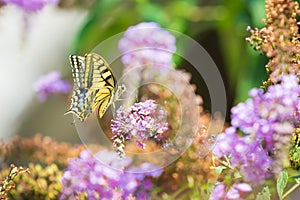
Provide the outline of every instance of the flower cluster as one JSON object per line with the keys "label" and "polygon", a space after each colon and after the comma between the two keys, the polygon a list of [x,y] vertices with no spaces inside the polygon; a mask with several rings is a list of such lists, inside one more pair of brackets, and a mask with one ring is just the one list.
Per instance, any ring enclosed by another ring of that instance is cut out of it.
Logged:
{"label": "flower cluster", "polygon": [[[109,152],[105,150],[98,153],[94,157],[87,151],[83,151],[80,156],[80,158],[76,158],[70,159],[69,167],[65,171],[62,180],[63,188],[59,199],[74,199],[80,195],[84,195],[88,199],[134,199],[135,196],[138,199],[146,199],[149,197],[149,193],[148,193],[153,186],[150,178],[161,176],[162,170],[149,163],[144,163],[138,168],[130,168],[128,167],[131,162],[128,158],[121,160],[115,152]],[[127,170],[125,171],[120,171],[115,168],[122,168]]]}
{"label": "flower cluster", "polygon": [[264,150],[258,141],[252,141],[249,136],[244,137],[240,137],[237,133],[235,127],[230,127],[225,130],[225,132],[219,135],[216,144],[217,144],[213,150],[213,152],[216,156],[220,158],[223,156],[231,157],[230,161],[231,167],[239,168],[244,177],[244,180],[251,182],[255,185],[258,185],[263,183],[265,179],[269,178],[271,174],[269,170],[272,166],[272,160]]}
{"label": "flower cluster", "polygon": [[48,4],[56,4],[60,1],[58,0],[1,0],[2,2],[6,4],[12,4],[17,6],[24,10],[24,11],[29,12],[35,12],[42,9],[42,8]]}
{"label": "flower cluster", "polygon": [[[226,129],[225,133],[220,134],[214,149],[214,154],[218,157],[225,155],[231,157],[230,162],[232,166],[240,168],[245,180],[251,182],[255,185],[262,184],[265,179],[270,177],[270,172],[277,174],[282,169],[283,161],[288,159],[288,150],[290,139],[294,130],[299,124],[300,94],[300,90],[297,77],[292,75],[282,77],[281,84],[269,86],[268,90],[264,93],[262,89],[251,89],[250,94],[251,98],[244,103],[241,103],[232,108],[232,127]],[[236,131],[239,130],[243,132],[243,137]]]}
{"label": "flower cluster", "polygon": [[254,29],[249,28],[250,33],[251,31],[251,36],[246,39],[254,49],[265,53],[267,57],[271,58],[267,65],[268,72],[270,72],[270,76],[269,80],[273,83],[278,83],[283,75],[292,74],[300,74],[299,62],[300,50],[300,46],[298,30],[298,24],[297,19],[300,13],[299,9],[299,5],[297,1],[289,0],[282,1],[266,0],[266,17],[265,22],[266,26],[261,29],[256,28]]}
{"label": "flower cluster", "polygon": [[246,183],[240,183],[236,184],[233,184],[229,190],[226,190],[226,186],[223,184],[219,184],[214,188],[210,197],[210,200],[227,200],[244,199],[252,190],[252,189],[250,185]]}
{"label": "flower cluster", "polygon": [[290,75],[282,78],[282,83],[269,87],[265,94],[262,89],[252,89],[249,94],[251,98],[244,103],[239,103],[236,107],[232,108],[232,126],[239,128],[245,133],[254,134],[259,140],[263,140],[266,144],[266,149],[270,151],[274,148],[274,134],[290,134],[294,131],[294,126],[298,124],[300,119],[299,117],[300,101],[299,97],[300,93],[300,88],[296,76]]}
{"label": "flower cluster", "polygon": [[137,67],[148,64],[155,63],[161,64],[167,66],[172,66],[172,54],[176,51],[176,47],[175,43],[176,41],[175,37],[165,30],[160,27],[159,24],[152,22],[144,22],[137,25],[129,27],[124,34],[124,36],[119,42],[119,48],[123,54],[122,61],[126,67]]}
{"label": "flower cluster", "polygon": [[154,100],[148,100],[144,102],[135,103],[132,107],[131,105],[128,109],[121,107],[117,110],[117,116],[114,120],[113,118],[112,121],[111,127],[113,135],[112,139],[113,139],[114,146],[122,158],[125,154],[124,149],[124,142],[133,138],[135,139],[137,144],[140,148],[145,149],[145,141],[150,138],[152,138],[156,141],[161,141],[163,138],[163,133],[168,130],[168,125],[166,121],[166,112],[160,107],[154,103]]}
{"label": "flower cluster", "polygon": [[53,71],[49,73],[40,77],[36,83],[34,85],[34,90],[37,92],[39,100],[41,101],[45,101],[51,94],[62,93],[66,94],[70,92],[71,90],[71,86],[69,82],[61,79],[61,75],[60,72],[56,71]]}

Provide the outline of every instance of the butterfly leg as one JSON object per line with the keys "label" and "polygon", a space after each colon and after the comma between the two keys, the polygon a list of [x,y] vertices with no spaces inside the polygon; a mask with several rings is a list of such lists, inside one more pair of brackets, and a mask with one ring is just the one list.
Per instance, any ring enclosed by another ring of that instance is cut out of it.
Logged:
{"label": "butterfly leg", "polygon": [[138,93],[135,94],[136,98],[136,102],[140,102],[139,101]]}
{"label": "butterfly leg", "polygon": [[116,107],[114,102],[112,102],[112,110],[113,118],[115,118]]}

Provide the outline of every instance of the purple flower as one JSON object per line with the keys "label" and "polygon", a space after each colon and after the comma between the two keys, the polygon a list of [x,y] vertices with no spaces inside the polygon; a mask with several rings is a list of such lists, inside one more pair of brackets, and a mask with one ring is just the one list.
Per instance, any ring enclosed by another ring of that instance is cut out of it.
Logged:
{"label": "purple flower", "polygon": [[254,186],[255,185],[259,185],[263,184],[265,180],[271,178],[272,174],[271,171],[273,163],[273,160],[269,157],[267,153],[257,141],[254,141],[249,144],[244,146],[244,149],[248,148],[248,150],[240,152],[238,152],[239,156],[235,156],[237,160],[233,159],[232,161],[233,165],[237,167],[239,166],[244,177],[244,180],[247,181],[252,182]]}
{"label": "purple flower", "polygon": [[225,130],[225,133],[223,133],[219,134],[215,143],[213,150],[214,155],[215,155],[220,158],[224,156],[225,155],[227,156],[231,154],[232,152],[232,147],[235,143],[235,139],[237,139],[236,130],[234,127],[230,127]]}
{"label": "purple flower", "polygon": [[37,93],[38,97],[40,101],[45,101],[50,95],[58,93],[62,93],[66,94],[70,92],[71,90],[71,86],[69,82],[67,81],[61,80],[61,76],[60,72],[56,71],[54,71],[42,76],[38,79],[38,80],[34,85],[34,89]]}
{"label": "purple flower", "polygon": [[[83,151],[80,156],[80,158],[74,158],[70,159],[68,168],[65,171],[62,180],[63,187],[60,195],[60,199],[73,199],[78,195],[83,194],[87,195],[87,199],[133,199],[133,197],[142,195],[148,198],[149,196],[149,192],[153,186],[151,180],[152,174],[142,173],[135,174],[133,169],[128,167],[132,161],[129,159],[120,160],[118,156],[115,152],[110,152],[105,150],[98,152],[94,158],[88,151]],[[121,167],[125,170],[123,171],[114,168],[117,166]],[[97,159],[108,158],[102,162]],[[134,168],[134,169],[139,170],[139,168]]]}
{"label": "purple flower", "polygon": [[255,140],[253,141],[249,136],[243,137],[239,136],[236,132],[235,128],[231,127],[227,129],[226,128],[225,133],[220,134],[217,139],[216,144],[213,150],[213,152],[216,156],[220,158],[225,155],[231,157],[230,164],[234,167],[239,168],[243,176],[245,181],[252,182],[255,186],[263,183],[265,179],[270,178],[270,170],[272,166],[272,159],[268,156],[266,151],[262,147],[259,142]]}
{"label": "purple flower", "polygon": [[239,128],[244,132],[251,135],[261,141],[266,143],[266,148],[268,151],[272,151],[274,144],[274,134],[292,134],[294,127],[298,125],[300,120],[299,116],[300,100],[299,96],[300,94],[300,86],[299,88],[297,77],[292,75],[283,77],[281,84],[274,85],[269,87],[265,94],[262,89],[252,89],[249,94],[251,98],[244,103],[241,103],[232,108],[232,120],[231,122],[232,126]]}
{"label": "purple flower", "polygon": [[252,189],[250,185],[246,183],[240,183],[236,184],[233,184],[229,190],[227,192],[226,187],[224,184],[220,184],[216,185],[211,194],[210,199],[211,200],[241,200],[246,199],[246,197],[251,191],[252,193]]}
{"label": "purple flower", "polygon": [[111,127],[113,135],[112,139],[113,139],[114,146],[121,157],[125,155],[124,149],[126,140],[133,139],[136,141],[138,147],[145,149],[145,141],[150,138],[154,139],[156,141],[161,141],[163,138],[162,134],[168,129],[168,125],[166,121],[166,112],[156,104],[155,105],[154,100],[146,100],[148,101],[136,103],[132,106],[127,109],[120,107],[117,111],[117,116],[114,120],[113,118],[112,121]]}
{"label": "purple flower", "polygon": [[159,24],[152,22],[144,22],[137,25],[129,27],[126,31],[123,38],[119,42],[119,49],[123,52],[122,61],[126,67],[138,67],[144,65],[153,63],[160,64],[167,66],[172,66],[172,54],[176,51],[176,47],[175,43],[176,41],[175,37],[165,30],[160,27]]}
{"label": "purple flower", "polygon": [[129,168],[126,172],[135,174],[135,176],[139,181],[143,180],[145,176],[154,177],[158,177],[162,174],[163,170],[163,169],[157,166],[150,163],[144,162],[146,163],[142,163],[139,167],[133,167]]}
{"label": "purple flower", "polygon": [[226,189],[225,191],[226,187],[225,184],[217,184],[214,188],[211,194],[210,199],[211,200],[221,200],[225,199]]}
{"label": "purple flower", "polygon": [[[225,155],[229,156],[231,165],[240,170],[243,176],[244,180],[251,182],[255,185],[263,184],[266,179],[271,178],[272,175],[277,174],[281,171],[283,164],[283,160],[287,158],[288,154],[288,149],[291,136],[297,126],[299,126],[300,90],[297,77],[293,75],[282,77],[282,81],[280,84],[269,86],[266,92],[261,89],[252,89],[249,94],[251,98],[246,101],[232,108],[232,126],[224,131],[226,132],[219,135],[213,152],[216,156],[220,158]],[[236,130],[241,130],[244,134],[238,134]]]}
{"label": "purple flower", "polygon": [[56,4],[60,1],[58,0],[0,0],[1,1],[6,4],[12,4],[17,6],[24,10],[24,11],[29,12],[35,12],[42,9],[42,8],[48,4]]}

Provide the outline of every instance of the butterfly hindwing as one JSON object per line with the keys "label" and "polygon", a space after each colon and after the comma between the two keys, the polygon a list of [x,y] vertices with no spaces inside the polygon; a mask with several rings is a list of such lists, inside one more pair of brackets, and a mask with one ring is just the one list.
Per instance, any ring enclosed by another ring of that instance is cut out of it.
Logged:
{"label": "butterfly hindwing", "polygon": [[99,107],[98,112],[99,117],[102,118],[107,109],[112,102],[114,98],[114,92],[112,87],[104,87],[106,88],[101,88],[97,93],[95,99],[95,104]]}
{"label": "butterfly hindwing", "polygon": [[98,113],[99,118],[102,118],[110,104],[111,104],[111,97],[109,96],[105,97],[107,98],[102,99],[102,100],[99,106]]}
{"label": "butterfly hindwing", "polygon": [[87,117],[87,116],[93,112],[93,110],[91,106],[90,106],[93,102],[94,99],[96,95],[96,92],[94,91],[89,91],[86,89],[75,89],[73,92],[73,94],[71,100],[72,100],[70,108],[66,113],[66,114],[71,113],[75,114],[81,121],[84,121]]}

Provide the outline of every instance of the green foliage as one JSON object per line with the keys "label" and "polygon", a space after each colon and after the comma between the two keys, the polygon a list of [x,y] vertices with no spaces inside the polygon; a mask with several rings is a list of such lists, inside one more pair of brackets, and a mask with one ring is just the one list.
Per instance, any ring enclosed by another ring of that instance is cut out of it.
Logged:
{"label": "green foliage", "polygon": [[295,133],[293,133],[291,141],[292,144],[289,153],[289,157],[291,165],[291,167],[295,169],[299,169],[300,167],[300,135],[300,128],[296,128],[295,131]]}
{"label": "green foliage", "polygon": [[101,42],[110,37],[126,30],[130,26],[146,21],[158,22],[162,27],[171,29],[182,32],[186,31],[187,21],[193,10],[195,13],[195,0],[183,1],[175,0],[177,1],[165,1],[160,3],[151,1],[131,0],[124,1],[118,0],[105,0],[101,1],[96,1],[89,14],[87,21],[77,36],[72,50],[78,54],[84,54],[90,51]]}
{"label": "green foliage", "polygon": [[[86,23],[78,34],[75,43],[73,51],[79,54],[84,54],[91,51],[97,44],[113,35],[123,31],[129,26],[132,25],[132,20],[134,23],[139,20],[136,9],[133,9],[134,5],[132,1],[110,0],[105,0],[101,1],[96,1],[94,5],[91,9]],[[130,12],[127,11],[130,10]]]}
{"label": "green foliage", "polygon": [[214,169],[216,169],[216,173],[218,174],[221,174],[225,168],[226,170],[227,168],[227,167],[220,165],[222,166],[218,166]]}
{"label": "green foliage", "polygon": [[221,45],[220,47],[225,64],[226,75],[229,80],[229,86],[231,91],[235,91],[235,102],[243,101],[248,98],[248,92],[251,88],[260,86],[262,81],[267,78],[264,67],[261,67],[267,62],[265,58],[261,56],[256,52],[253,52],[250,47],[249,48],[245,42],[245,37],[251,35],[246,31],[247,25],[256,26],[261,26],[262,24],[261,17],[264,16],[264,1],[256,0],[251,1],[235,0],[224,1],[224,6],[226,10],[222,20],[218,21],[216,28],[218,33]]}
{"label": "green foliage", "polygon": [[286,186],[288,179],[288,173],[284,170],[285,171],[281,171],[278,178],[277,179],[277,192],[280,199],[282,199],[283,192]]}
{"label": "green foliage", "polygon": [[256,199],[257,200],[270,200],[270,195],[271,197],[270,193],[269,188],[268,186],[265,186],[261,192],[257,194]]}

